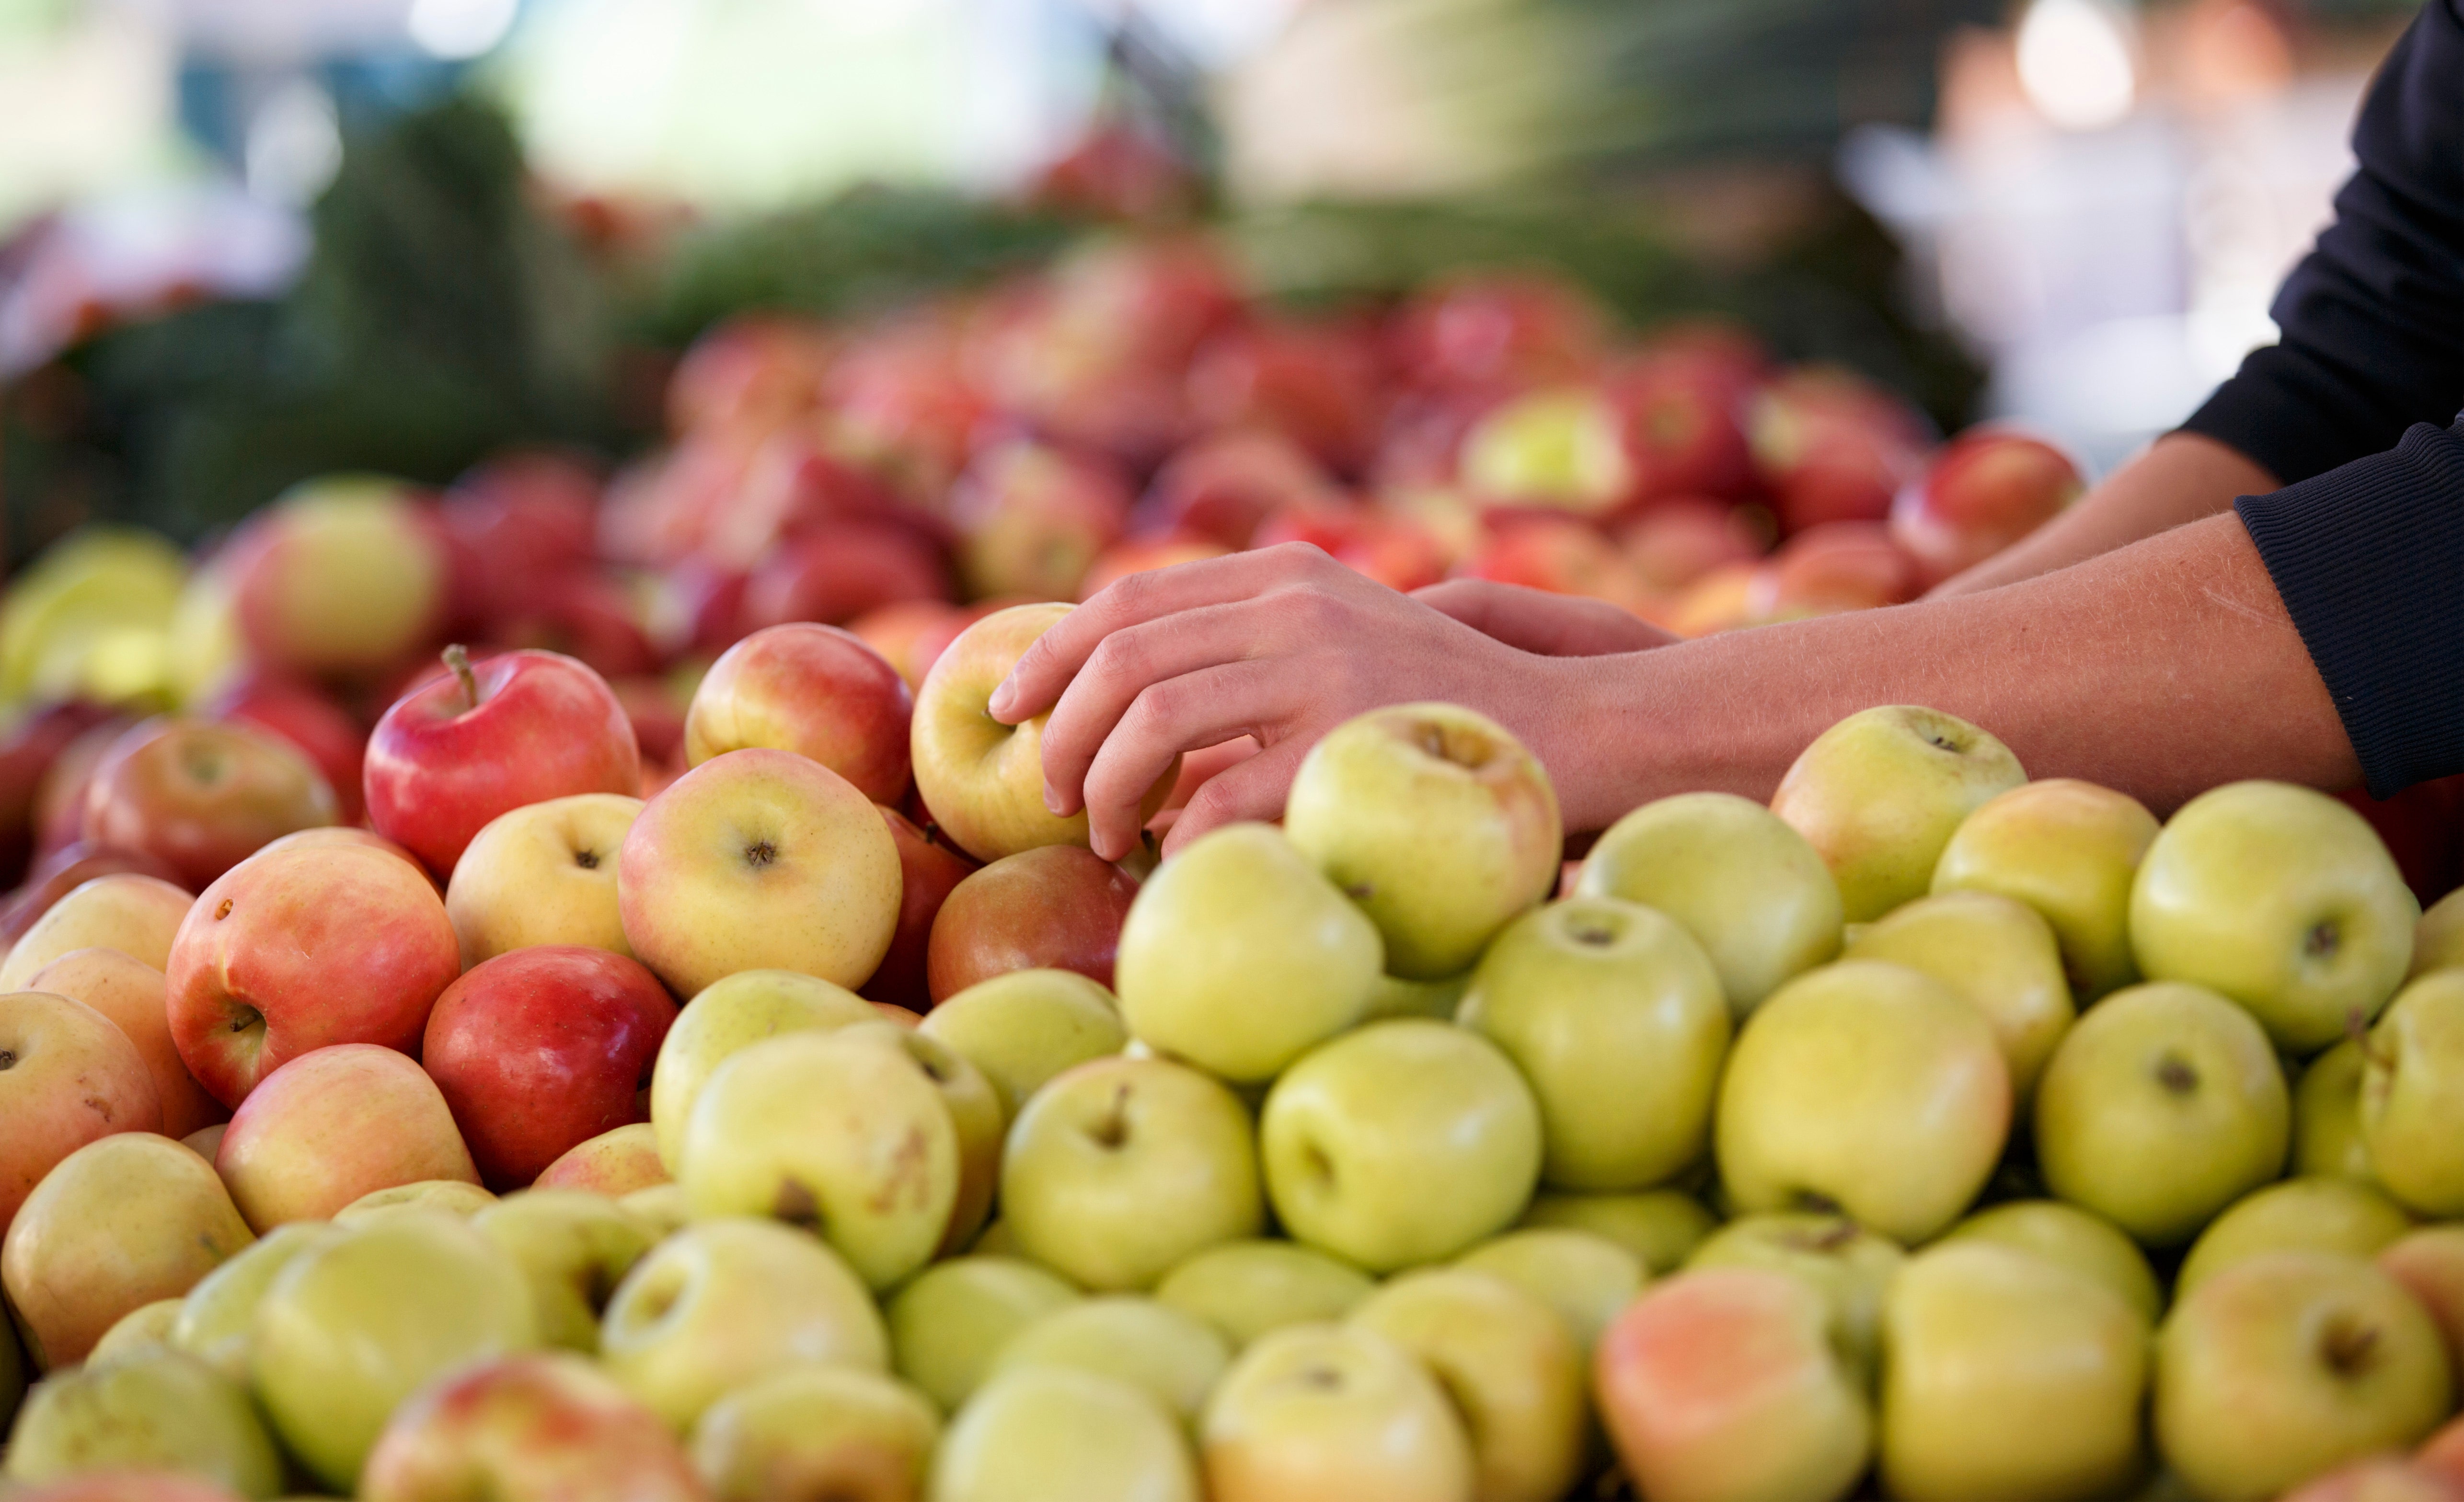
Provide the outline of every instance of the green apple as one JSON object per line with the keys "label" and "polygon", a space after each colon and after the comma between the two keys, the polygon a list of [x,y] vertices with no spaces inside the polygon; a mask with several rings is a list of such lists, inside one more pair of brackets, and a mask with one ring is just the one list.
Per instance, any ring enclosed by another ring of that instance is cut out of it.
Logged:
{"label": "green apple", "polygon": [[1309,1048],[1358,1022],[1378,981],[1383,951],[1377,929],[1281,831],[1265,824],[1237,823],[1207,833],[1179,852],[1139,889],[1121,928],[1114,972],[1123,1019],[1132,1034],[1161,1053],[1188,1060],[1234,1083],[1259,1083],[1273,1078]]}
{"label": "green apple", "polygon": [[2189,984],[2146,983],[2115,993],[2093,1007],[2066,1035],[2040,1079],[2034,1111],[2035,1142],[2045,1183],[2055,1195],[2102,1215],[2145,1246],[2182,1245],[2235,1199],[2280,1175],[2291,1133],[2289,1093],[2267,1036],[2248,1012],[2216,993]]}
{"label": "green apple", "polygon": [[87,1143],[55,1165],[26,1198],[0,1241],[0,1283],[35,1366],[47,1371],[83,1360],[98,1339],[125,1314],[147,1302],[183,1296],[205,1275],[254,1239],[210,1165],[168,1137],[123,1131]]}
{"label": "green apple", "polygon": [[1353,1313],[1348,1321],[1388,1338],[1429,1368],[1463,1415],[1473,1448],[1474,1495],[1496,1502],[1559,1502],[1581,1475],[1587,1431],[1587,1376],[1582,1348],[1553,1309],[1500,1277],[1452,1267],[1414,1271],[1383,1286]]}
{"label": "green apple", "polygon": [[2175,1276],[2174,1297],[2185,1298],[2200,1284],[2233,1264],[2261,1253],[2281,1251],[2312,1251],[2369,1258],[2414,1228],[2414,1219],[2378,1188],[2359,1181],[2332,1176],[2291,1179],[2263,1187],[2240,1199],[2211,1223],[2187,1252]]}
{"label": "green apple", "polygon": [[1184,1258],[1206,1246],[1258,1234],[1264,1219],[1257,1149],[1248,1112],[1223,1084],[1195,1069],[1161,1058],[1100,1058],[1066,1071],[1029,1099],[1010,1130],[1001,1171],[1001,1193],[1004,1222],[1022,1252],[1093,1290],[1111,1292],[1144,1290]]}
{"label": "green apple", "polygon": [[1639,1258],[1625,1248],[1597,1234],[1570,1229],[1543,1227],[1512,1230],[1479,1245],[1456,1260],[1455,1267],[1497,1276],[1556,1311],[1587,1359],[1609,1323],[1640,1293],[1646,1275]]}
{"label": "green apple", "polygon": [[1914,1255],[1894,1284],[1885,1310],[1880,1416],[1880,1468],[1884,1489],[1900,1502],[2011,1502],[2052,1497],[2086,1498],[2120,1494],[2145,1469],[2141,1416],[2147,1387],[2149,1327],[2138,1313],[2098,1281],[2009,1246],[1967,1240]]}
{"label": "green apple", "polygon": [[658,1244],[633,1267],[609,1299],[601,1336],[601,1362],[612,1377],[674,1428],[683,1432],[719,1396],[771,1372],[804,1363],[845,1364],[879,1371],[888,1366],[889,1336],[863,1284],[845,1261],[819,1238],[775,1222],[751,1217],[700,1220]]}
{"label": "green apple", "polygon": [[[1913,901],[1868,925],[1844,950],[1844,959],[1891,962],[1921,971],[1950,988],[1983,1013],[1992,1028],[2010,1071],[2016,1099],[2024,1104],[2055,1046],[2077,1015],[2053,930],[2035,909],[2009,898],[1983,891],[1955,891]],[[2030,784],[2007,797],[2043,784]]]}
{"label": "green apple", "polygon": [[121,1317],[95,1343],[86,1357],[86,1364],[99,1366],[120,1357],[149,1346],[169,1346],[169,1334],[185,1302],[180,1298],[163,1298],[139,1306]]}
{"label": "green apple", "polygon": [[2362,1040],[2350,1038],[2310,1059],[2294,1087],[2292,1098],[2292,1171],[2303,1175],[2329,1174],[2374,1182],[2376,1177],[2361,1124],[2362,1097],[2366,1057]]}
{"label": "green apple", "polygon": [[1626,815],[1601,836],[1583,862],[1575,888],[1580,895],[1617,897],[1667,914],[1695,937],[1711,959],[1731,1010],[1742,1017],[1786,980],[1837,956],[1842,937],[1841,899],[1836,882],[1820,856],[1803,837],[1759,803],[1724,793],[1696,793],[1661,798]]}
{"label": "green apple", "polygon": [[2418,904],[2384,844],[2362,816],[2324,794],[2284,783],[2247,780],[2211,790],[2178,809],[2150,846],[2133,885],[2129,920],[2134,953],[2145,977],[2202,985],[2250,1009],[2278,1048],[2297,1054],[2315,1053],[2343,1036],[2354,1012],[2366,1022],[2395,994],[2410,960]]}
{"label": "green apple", "polygon": [[274,1229],[202,1278],[187,1295],[169,1334],[169,1344],[206,1361],[235,1382],[249,1381],[254,1323],[258,1306],[276,1276],[300,1253],[337,1235],[337,1229],[322,1221],[290,1223]]}
{"label": "green apple", "polygon": [[1540,1107],[1544,1145],[1542,1181],[1555,1188],[1590,1191],[1638,1190],[1662,1183],[1700,1158],[1707,1143],[1712,1104],[1732,1028],[1717,974],[1699,944],[1675,922],[1651,909],[1613,898],[1578,896],[1539,908],[1507,925],[1483,956],[1463,995],[1457,1020],[1496,1044],[1520,1070]]}
{"label": "green apple", "polygon": [[1262,1113],[1260,1143],[1268,1192],[1281,1224],[1293,1238],[1376,1273],[1452,1257],[1512,1223],[1531,1198],[1543,1149],[1540,1117],[1530,1090],[1503,1053],[1478,1035],[1443,1022],[1395,1018],[1362,1028],[1313,1050],[1276,1082]]}
{"label": "green apple", "polygon": [[999,1094],[1004,1121],[1014,1119],[1023,1102],[1050,1078],[1075,1064],[1119,1053],[1129,1039],[1112,995],[1098,983],[1071,970],[1035,968],[1000,974],[948,997],[927,1013],[919,1030],[975,1064]]}
{"label": "green apple", "polygon": [[1837,881],[1846,922],[1869,922],[1928,891],[1938,860],[1959,824],[1987,801],[2027,780],[2019,762],[2003,743],[1972,724],[1937,710],[1912,706],[1883,706],[1854,713],[1818,735],[1789,768],[1771,800],[1771,811],[1808,839]]}
{"label": "green apple", "polygon": [[962,1170],[959,1136],[936,1083],[915,1058],[852,1030],[791,1033],[754,1044],[727,1058],[706,1080],[680,1139],[676,1179],[695,1218],[765,1214],[823,1235],[874,1290],[891,1288],[922,1268],[941,1245],[957,1203]]}
{"label": "green apple", "polygon": [[712,984],[681,1009],[663,1040],[653,1069],[648,1102],[660,1156],[671,1177],[676,1170],[684,1129],[694,1102],[711,1074],[731,1056],[753,1044],[788,1032],[828,1032],[856,1023],[878,1020],[881,1014],[854,992],[820,978],[787,970],[759,969],[737,972]]}
{"label": "green apple", "polygon": [[1241,1240],[1202,1249],[1174,1268],[1155,1287],[1155,1299],[1203,1321],[1238,1348],[1243,1348],[1270,1331],[1296,1324],[1340,1319],[1371,1295],[1376,1285],[1364,1273],[1332,1256],[1287,1241]]}
{"label": "green apple", "polygon": [[512,1256],[528,1277],[543,1344],[594,1355],[599,1347],[599,1323],[606,1304],[620,1281],[661,1236],[657,1228],[614,1201],[584,1189],[530,1189],[509,1196],[472,1218],[473,1227]]}
{"label": "green apple", "polygon": [[709,1502],[708,1493],[674,1436],[609,1376],[581,1357],[566,1352],[533,1352],[483,1361],[459,1369],[420,1390],[395,1413],[365,1465],[359,1502],[450,1502],[484,1498],[622,1498],[624,1502]]}
{"label": "green apple", "polygon": [[1593,1232],[1625,1249],[1638,1257],[1647,1276],[1658,1276],[1675,1270],[1718,1225],[1717,1219],[1691,1195],[1673,1188],[1628,1194],[1581,1194],[1543,1193],[1534,1197],[1518,1224],[1530,1228],[1564,1228]]}
{"label": "green apple", "polygon": [[350,1225],[402,1210],[447,1213],[466,1220],[497,1202],[497,1197],[478,1184],[453,1179],[429,1179],[376,1189],[350,1202],[332,1215],[334,1225]]}
{"label": "green apple", "polygon": [[348,1492],[391,1412],[411,1393],[448,1368],[538,1345],[537,1326],[526,1279],[514,1260],[466,1223],[445,1213],[407,1211],[341,1230],[302,1249],[276,1275],[257,1305],[250,1352],[253,1388],[287,1449],[324,1484]]}
{"label": "green apple", "polygon": [[2464,1379],[2464,1225],[2450,1223],[2413,1229],[2377,1252],[2374,1261],[2408,1289],[2429,1310],[2439,1326],[2459,1379]]}
{"label": "green apple", "polygon": [[2464,887],[2439,900],[2423,912],[2416,925],[2409,975],[2414,978],[2436,969],[2464,967]]}
{"label": "green apple", "polygon": [[2433,971],[2407,987],[2369,1034],[2363,1051],[2365,1065],[2359,1118],[2365,1144],[2377,1178],[2396,1199],[2423,1214],[2445,1218],[2464,1215],[2464,969]]}
{"label": "green apple", "polygon": [[2164,1296],[2144,1252],[2113,1224],[2087,1210],[2055,1200],[2010,1201],[1974,1213],[1946,1232],[1943,1242],[1973,1240],[2007,1246],[2027,1252],[2104,1285],[2152,1327],[2163,1308]]}
{"label": "green apple", "polygon": [[1605,1426],[1636,1491],[1658,1502],[1838,1502],[1849,1495],[1873,1457],[1875,1424],[1860,1373],[1838,1352],[1830,1305],[1804,1280],[1765,1268],[1727,1267],[1687,1271],[1646,1291],[1605,1333],[1595,1360],[1595,1393]]}
{"label": "green apple", "polygon": [[1837,1347],[1862,1371],[1872,1371],[1887,1291],[1906,1261],[1906,1252],[1893,1241],[1836,1213],[1779,1212],[1740,1216],[1698,1245],[1683,1266],[1687,1272],[1722,1268],[1751,1268],[1787,1273],[1820,1294],[1829,1309]]}
{"label": "green apple", "polygon": [[1732,1051],[1716,1110],[1715,1147],[1724,1184],[1734,1207],[1743,1212],[1828,1206],[1903,1244],[1926,1241],[1958,1219],[1982,1188],[2001,1154],[2013,1111],[2010,1075],[1992,1029],[1981,1013],[1942,983],[1903,966],[1863,960],[1839,962],[1789,982],[1748,1019]]}
{"label": "green apple", "polygon": [[1050,1271],[1017,1257],[976,1253],[935,1264],[896,1293],[884,1307],[895,1371],[947,1411],[956,1411],[984,1380],[1003,1346],[1023,1329],[1080,1299],[1079,1291]]}
{"label": "green apple", "polygon": [[1990,892],[2023,903],[2045,919],[2054,933],[2073,994],[2083,1003],[2141,979],[2130,946],[2129,903],[2136,873],[2160,826],[2151,813],[2129,795],[2077,779],[2054,778],[2019,785],[1990,799],[1960,823],[1933,868],[1930,890],[1937,895],[1959,891]]}
{"label": "green apple", "polygon": [[1399,977],[1432,981],[1466,969],[1503,925],[1556,889],[1563,852],[1563,830],[1553,787],[1542,764],[1500,724],[1461,706],[1420,702],[1374,709],[1337,727],[1311,747],[1294,775],[1283,819],[1292,844],[1359,903],[1384,938],[1385,966]]}
{"label": "green apple", "polygon": [[190,1355],[156,1346],[54,1375],[32,1390],[11,1432],[1,1475],[33,1487],[91,1471],[157,1469],[198,1476],[247,1498],[273,1498],[284,1489],[282,1460],[244,1388]]}
{"label": "green apple", "polygon": [[1265,1334],[1245,1349],[1217,1389],[1199,1426],[1207,1493],[1212,1502],[1470,1502],[1475,1495],[1473,1449],[1456,1409],[1425,1367],[1389,1339],[1362,1326],[1304,1322]]}
{"label": "green apple", "polygon": [[1423,1017],[1441,1020],[1453,1019],[1471,974],[1467,971],[1432,981],[1418,981],[1389,975],[1382,975],[1361,1018],[1365,1021],[1395,1017]]}
{"label": "green apple", "polygon": [[621,1207],[650,1224],[663,1238],[683,1228],[693,1218],[682,1186],[667,1183],[637,1189],[617,1198]]}
{"label": "green apple", "polygon": [[1197,1502],[1202,1494],[1190,1448],[1169,1410],[1144,1391],[1115,1378],[1061,1366],[1030,1366],[987,1382],[946,1429],[932,1468],[927,1497],[934,1502]]}
{"label": "green apple", "polygon": [[940,1432],[940,1417],[924,1396],[903,1382],[875,1372],[846,1366],[800,1366],[780,1371],[731,1391],[704,1411],[692,1434],[691,1454],[714,1502],[913,1502],[923,1495],[927,1471]]}
{"label": "green apple", "polygon": [[914,1027],[882,1020],[856,1025],[846,1031],[845,1037],[869,1041],[899,1053],[935,1087],[947,1111],[957,1139],[959,1174],[955,1201],[935,1256],[960,1252],[976,1239],[989,1218],[997,1186],[1007,1119],[997,1090],[974,1064],[946,1044]]}
{"label": "green apple", "polygon": [[2214,1274],[2176,1304],[2157,1336],[2153,1430],[2161,1455],[2196,1495],[2213,1502],[2259,1502],[2349,1459],[2409,1447],[2430,1433],[2451,1410],[2451,1375],[2441,1336],[2431,1317],[2396,1279],[2365,1260],[2325,1252],[2288,1251],[2252,1256]]}
{"label": "green apple", "polygon": [[1148,1296],[1114,1295],[1069,1302],[1021,1330],[994,1356],[989,1380],[1024,1366],[1060,1365],[1117,1378],[1144,1391],[1194,1426],[1208,1397],[1229,1365],[1232,1351],[1223,1337],[1197,1317]]}

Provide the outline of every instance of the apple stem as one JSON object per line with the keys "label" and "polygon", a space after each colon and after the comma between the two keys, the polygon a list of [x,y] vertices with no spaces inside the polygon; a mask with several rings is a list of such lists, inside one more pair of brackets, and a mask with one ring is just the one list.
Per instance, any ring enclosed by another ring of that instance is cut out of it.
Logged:
{"label": "apple stem", "polygon": [[445,648],[442,654],[443,661],[458,681],[465,698],[465,710],[475,708],[479,703],[479,691],[468,650],[461,643],[453,643]]}

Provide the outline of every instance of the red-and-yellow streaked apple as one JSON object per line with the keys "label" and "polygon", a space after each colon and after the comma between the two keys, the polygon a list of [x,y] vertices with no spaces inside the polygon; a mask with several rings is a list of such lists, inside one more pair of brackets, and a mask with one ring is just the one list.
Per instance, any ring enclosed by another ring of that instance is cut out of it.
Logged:
{"label": "red-and-yellow streaked apple", "polygon": [[472,1495],[543,1496],[622,1496],[629,1502],[706,1502],[707,1492],[675,1438],[620,1386],[586,1361],[561,1354],[527,1353],[501,1357],[457,1372],[413,1395],[389,1420],[366,1462],[356,1495],[365,1502],[440,1502]]}
{"label": "red-and-yellow streaked apple", "polygon": [[646,1121],[622,1125],[573,1146],[543,1169],[534,1182],[533,1187],[583,1189],[618,1200],[635,1190],[671,1183],[671,1177],[659,1155],[654,1126]]}
{"label": "red-and-yellow streaked apple", "polygon": [[687,713],[684,747],[688,764],[695,766],[726,751],[762,746],[804,755],[836,771],[873,802],[894,806],[908,790],[910,728],[914,697],[892,665],[856,635],[839,627],[801,621],[767,627],[742,639],[719,656],[700,681]]}
{"label": "red-and-yellow streaked apple", "polygon": [[441,1092],[414,1061],[403,1054],[374,1045],[351,1044],[312,1051],[273,1072],[235,1112],[214,1164],[242,1213],[259,1234],[290,1221],[328,1219],[369,1192],[434,1179],[478,1184],[478,1174]]}
{"label": "red-and-yellow streaked apple", "polygon": [[627,834],[644,805],[640,799],[616,794],[579,794],[524,805],[498,816],[479,830],[453,867],[444,901],[467,969],[516,948],[544,945],[585,945],[632,958],[621,923],[618,896],[618,856]]}
{"label": "red-and-yellow streaked apple", "polygon": [[170,1033],[166,1009],[166,980],[162,971],[115,948],[94,947],[72,950],[40,969],[29,983],[29,989],[70,997],[88,1005],[111,1020],[136,1045],[155,1083],[163,1116],[162,1135],[180,1139],[228,1119],[229,1112],[189,1075]]}
{"label": "red-and-yellow streaked apple", "polygon": [[0,1073],[0,1118],[10,1124],[0,1142],[0,1232],[5,1230],[25,1201],[58,1163],[88,1143],[119,1132],[158,1132],[163,1124],[160,1098],[145,1060],[136,1046],[106,1016],[78,1001],[39,991],[0,995],[0,1054],[11,1061]]}

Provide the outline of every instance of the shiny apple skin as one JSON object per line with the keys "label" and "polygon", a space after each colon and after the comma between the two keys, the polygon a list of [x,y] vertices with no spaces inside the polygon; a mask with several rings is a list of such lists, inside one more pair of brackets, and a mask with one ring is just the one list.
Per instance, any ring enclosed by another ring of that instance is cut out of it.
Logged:
{"label": "shiny apple skin", "polygon": [[149,852],[169,863],[180,885],[198,891],[275,838],[300,830],[339,822],[338,799],[322,773],[290,743],[254,727],[175,719],[148,721],[129,730],[105,752],[87,786],[80,838],[90,842]]}
{"label": "shiny apple skin", "polygon": [[1139,884],[1126,873],[1081,847],[1055,844],[1006,857],[965,878],[949,895],[934,924],[926,963],[929,992],[935,1004],[987,978],[1022,969],[1067,969],[1111,988],[1120,930]]}
{"label": "shiny apple skin", "polygon": [[714,663],[696,690],[684,725],[685,752],[691,766],[731,750],[763,746],[803,754],[839,773],[875,803],[895,805],[909,786],[909,740],[914,695],[893,666],[852,631],[811,622],[791,622],[759,631],[733,645]]}
{"label": "shiny apple skin", "polygon": [[935,1005],[928,975],[929,942],[938,915],[951,893],[979,866],[894,809],[883,808],[882,813],[897,847],[902,874],[901,904],[890,949],[859,993],[868,999],[921,1012]]}

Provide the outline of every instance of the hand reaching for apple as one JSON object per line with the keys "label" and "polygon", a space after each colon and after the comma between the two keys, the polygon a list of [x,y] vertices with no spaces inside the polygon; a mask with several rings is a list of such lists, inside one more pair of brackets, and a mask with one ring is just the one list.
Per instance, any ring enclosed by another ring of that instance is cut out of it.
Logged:
{"label": "hand reaching for apple", "polygon": [[1228,821],[1277,817],[1299,760],[1323,733],[1371,707],[1419,700],[1445,700],[1480,709],[1529,739],[1558,698],[1536,658],[1592,655],[1655,646],[1672,639],[1612,607],[1485,581],[1457,581],[1408,598],[1355,573],[1310,545],[1292,544],[1128,577],[1062,619],[1034,642],[989,704],[994,718],[1009,725],[1050,711],[1043,740],[1046,805],[1059,815],[1087,810],[1092,848],[1107,859],[1120,859],[1139,838],[1138,800],[1178,753],[1249,734],[1264,751],[1205,782],[1170,830],[1166,853]]}

